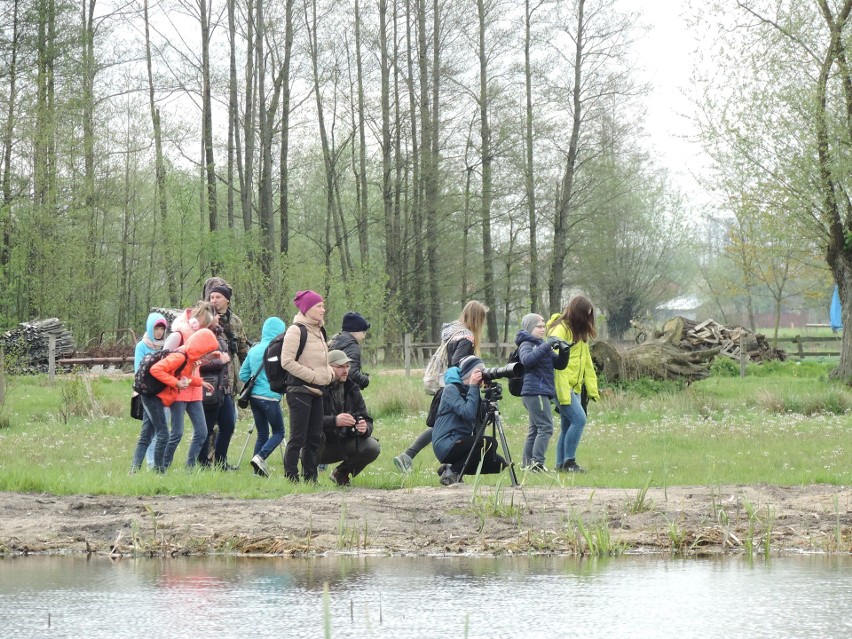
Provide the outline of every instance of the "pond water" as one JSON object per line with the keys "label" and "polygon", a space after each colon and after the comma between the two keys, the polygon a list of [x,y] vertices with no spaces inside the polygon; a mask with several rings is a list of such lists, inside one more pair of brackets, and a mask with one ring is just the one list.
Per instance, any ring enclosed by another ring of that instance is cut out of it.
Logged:
{"label": "pond water", "polygon": [[566,557],[482,558],[391,558],[385,557],[120,559],[69,557],[29,557],[0,559],[0,638],[58,637],[85,638],[142,637],[146,639],[196,637],[223,639],[286,638],[469,638],[650,637],[852,637],[852,557],[798,556],[749,561],[742,558],[688,559],[628,556],[615,559],[581,560]]}

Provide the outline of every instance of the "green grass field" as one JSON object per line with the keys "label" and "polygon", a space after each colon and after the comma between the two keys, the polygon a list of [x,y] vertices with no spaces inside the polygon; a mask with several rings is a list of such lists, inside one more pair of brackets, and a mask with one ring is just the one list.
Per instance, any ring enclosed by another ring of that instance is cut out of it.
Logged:
{"label": "green grass field", "polygon": [[[603,401],[591,404],[589,419],[576,459],[589,471],[585,475],[517,473],[524,484],[543,486],[573,485],[640,488],[650,483],[656,486],[770,483],[780,485],[820,483],[852,485],[852,390],[829,379],[830,363],[809,362],[749,366],[745,380],[732,375],[736,369],[724,363],[714,367],[714,376],[690,386],[642,381],[623,387],[605,387]],[[249,465],[253,436],[239,472],[187,471],[182,467],[188,444],[188,432],[175,455],[176,463],[164,477],[145,472],[127,476],[140,425],[129,417],[130,378],[66,376],[51,384],[46,377],[8,377],[5,403],[0,414],[0,491],[135,495],[208,493],[251,498],[268,498],[287,493],[332,489],[331,481],[324,474],[317,486],[293,485],[284,479],[280,453],[276,451],[269,459],[273,477],[266,480],[253,476]],[[381,457],[354,481],[354,486],[387,489],[437,485],[437,461],[429,448],[415,459],[415,471],[407,477],[397,473],[391,460],[423,430],[429,398],[422,393],[419,379],[377,371],[365,394],[383,450]],[[513,460],[519,463],[528,422],[521,401],[505,393],[500,408]],[[230,450],[230,462],[236,464],[252,419],[247,410],[240,418]],[[505,474],[480,478],[483,484],[509,484]],[[549,450],[548,467],[553,465],[555,434]]]}

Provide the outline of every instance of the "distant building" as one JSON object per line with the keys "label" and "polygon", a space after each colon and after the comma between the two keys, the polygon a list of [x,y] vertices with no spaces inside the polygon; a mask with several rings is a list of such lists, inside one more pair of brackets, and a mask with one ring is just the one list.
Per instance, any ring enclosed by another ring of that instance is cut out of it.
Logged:
{"label": "distant building", "polygon": [[668,301],[657,306],[653,311],[653,315],[655,323],[660,324],[676,316],[681,316],[691,320],[698,320],[698,311],[703,305],[703,301],[694,296],[683,296]]}

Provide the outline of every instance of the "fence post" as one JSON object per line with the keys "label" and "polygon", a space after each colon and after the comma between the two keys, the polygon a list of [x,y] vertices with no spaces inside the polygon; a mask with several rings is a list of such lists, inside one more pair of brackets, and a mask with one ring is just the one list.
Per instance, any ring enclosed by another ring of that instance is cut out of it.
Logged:
{"label": "fence post", "polygon": [[746,339],[744,334],[740,336],[740,377],[745,379],[746,375],[746,363],[748,356],[746,348]]}
{"label": "fence post", "polygon": [[53,382],[55,377],[56,367],[56,335],[50,334],[48,340],[48,373],[49,381]]}
{"label": "fence post", "polygon": [[404,335],[404,343],[403,347],[404,359],[404,363],[405,373],[406,377],[410,377],[411,370],[411,350],[412,336],[409,332]]}
{"label": "fence post", "polygon": [[797,335],[795,339],[797,343],[798,349],[798,356],[800,360],[804,360],[803,341],[800,335]]}

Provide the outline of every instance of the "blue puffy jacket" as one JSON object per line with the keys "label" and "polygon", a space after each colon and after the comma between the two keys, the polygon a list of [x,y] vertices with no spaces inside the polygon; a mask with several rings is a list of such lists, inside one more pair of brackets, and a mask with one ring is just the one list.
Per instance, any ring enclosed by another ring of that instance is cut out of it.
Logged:
{"label": "blue puffy jacket", "polygon": [[553,399],[556,395],[554,376],[554,362],[558,356],[550,344],[543,340],[534,337],[526,331],[521,330],[517,333],[515,342],[518,347],[518,356],[526,371],[523,380],[521,396],[537,396],[542,395]]}
{"label": "blue puffy jacket", "polygon": [[261,369],[252,391],[252,395],[277,400],[281,399],[281,394],[273,392],[270,388],[266,374],[263,370],[263,356],[270,342],[278,335],[286,331],[286,323],[278,317],[270,317],[263,323],[261,340],[250,349],[240,369],[239,377],[245,384],[257,370]]}

